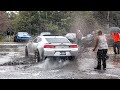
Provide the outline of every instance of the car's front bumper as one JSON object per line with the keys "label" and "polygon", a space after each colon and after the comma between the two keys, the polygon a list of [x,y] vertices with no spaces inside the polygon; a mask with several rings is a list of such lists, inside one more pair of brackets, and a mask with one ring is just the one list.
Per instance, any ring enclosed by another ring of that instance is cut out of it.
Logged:
{"label": "car's front bumper", "polygon": [[30,38],[20,37],[21,38],[17,38],[17,40],[22,41],[26,41],[30,40]]}

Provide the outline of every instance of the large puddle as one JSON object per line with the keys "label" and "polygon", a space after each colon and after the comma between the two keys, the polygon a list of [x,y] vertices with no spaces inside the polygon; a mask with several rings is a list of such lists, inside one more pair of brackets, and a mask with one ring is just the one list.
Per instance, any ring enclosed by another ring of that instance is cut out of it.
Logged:
{"label": "large puddle", "polygon": [[[0,65],[10,65],[14,64],[12,62],[17,58],[23,58],[24,54],[24,49],[25,47],[23,43],[23,45],[21,44],[7,44],[3,45],[5,44],[0,44]],[[10,64],[11,62],[12,64]]]}
{"label": "large puddle", "polygon": [[59,59],[55,60],[48,58],[47,58],[41,63],[39,63],[35,66],[33,67],[37,67],[48,70],[55,69],[59,69],[69,64],[71,62],[69,60],[65,60],[65,61],[60,59],[58,60]]}
{"label": "large puddle", "polygon": [[[69,69],[67,70],[74,69],[79,69],[84,71],[84,70],[86,71],[93,70],[93,69],[96,64],[96,60],[95,62],[96,56],[96,52],[94,52],[93,53],[92,48],[81,48],[80,54],[78,58],[78,60],[72,61],[68,60],[56,59],[57,60],[49,58],[48,58],[45,60],[41,62],[37,63],[36,64],[36,60],[32,57],[28,57],[30,58],[25,57],[25,52],[24,52],[25,47],[23,46],[17,46],[13,48],[0,48],[0,62],[1,64],[3,60],[3,64],[0,65],[3,66],[15,66],[19,67],[19,69],[23,68],[29,70],[27,69],[36,68],[43,70],[47,70],[60,69]],[[114,65],[111,67],[113,68],[113,66],[118,68],[120,68],[120,61],[119,56],[113,57],[112,55],[111,59],[113,60],[109,60],[108,63],[111,62],[113,62],[110,64]]]}

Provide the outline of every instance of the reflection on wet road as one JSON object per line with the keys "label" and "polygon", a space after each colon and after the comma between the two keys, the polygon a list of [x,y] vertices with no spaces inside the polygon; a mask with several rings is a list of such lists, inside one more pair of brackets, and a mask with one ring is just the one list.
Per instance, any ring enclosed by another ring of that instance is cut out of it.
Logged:
{"label": "reflection on wet road", "polygon": [[44,61],[39,63],[36,63],[33,57],[26,58],[24,55],[24,45],[20,44],[18,45],[10,46],[5,46],[5,47],[1,45],[0,48],[0,78],[20,79],[31,79],[29,78],[36,79],[115,79],[113,78],[118,79],[120,78],[120,59],[119,55],[117,56],[112,55],[110,50],[109,53],[110,57],[107,61],[107,69],[106,71],[102,70],[99,70],[95,71],[94,68],[96,65],[96,53],[92,52],[92,48],[90,48],[86,49],[86,51],[81,53],[77,60],[73,61],[65,60],[67,61],[57,60],[52,60],[48,58]]}

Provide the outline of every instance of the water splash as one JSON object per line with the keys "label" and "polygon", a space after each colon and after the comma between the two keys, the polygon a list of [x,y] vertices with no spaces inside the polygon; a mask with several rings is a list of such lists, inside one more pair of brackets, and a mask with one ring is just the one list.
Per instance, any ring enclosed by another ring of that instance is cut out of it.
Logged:
{"label": "water splash", "polygon": [[65,61],[61,59],[57,60],[59,59],[55,60],[57,59],[47,58],[46,57],[46,61],[45,59],[42,63],[40,63],[36,66],[43,69],[47,69],[48,70],[61,68],[65,66],[71,62],[69,60],[65,60]]}

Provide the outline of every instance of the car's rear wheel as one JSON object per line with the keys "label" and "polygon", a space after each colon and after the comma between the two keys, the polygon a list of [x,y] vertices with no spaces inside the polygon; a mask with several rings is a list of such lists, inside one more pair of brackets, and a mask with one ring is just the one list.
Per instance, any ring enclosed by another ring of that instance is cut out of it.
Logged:
{"label": "car's rear wheel", "polygon": [[41,61],[45,60],[47,58],[43,55],[45,54],[42,52],[41,57]]}
{"label": "car's rear wheel", "polygon": [[25,57],[26,57],[30,56],[28,54],[28,50],[26,46],[25,51]]}
{"label": "car's rear wheel", "polygon": [[38,50],[36,50],[35,53],[35,58],[36,62],[40,62],[40,55]]}

